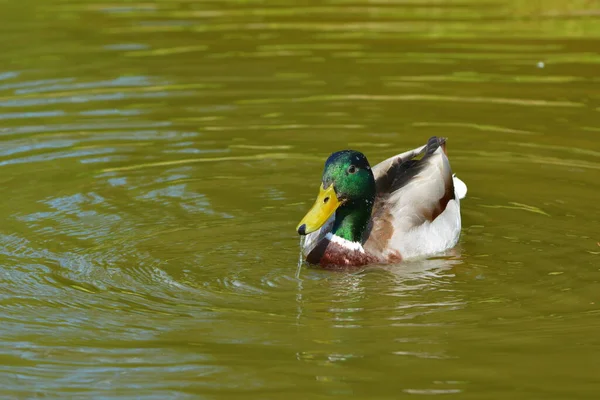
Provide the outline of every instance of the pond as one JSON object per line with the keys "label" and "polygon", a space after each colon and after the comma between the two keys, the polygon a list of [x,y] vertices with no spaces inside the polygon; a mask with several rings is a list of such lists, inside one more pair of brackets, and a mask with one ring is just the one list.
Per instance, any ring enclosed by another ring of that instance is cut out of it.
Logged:
{"label": "pond", "polygon": [[[0,393],[2,398],[205,399],[384,399],[441,397],[451,399],[595,399],[600,391],[600,209],[598,205],[600,189],[600,9],[595,1],[355,0],[302,1],[174,0],[105,2],[98,0],[0,1],[1,42],[0,65],[0,280]],[[463,233],[456,249],[429,259],[343,273],[298,265],[299,241],[295,228],[317,194],[324,161],[331,152],[351,148],[364,152],[372,163],[423,144],[433,135],[447,137],[452,170],[470,187],[462,203]]]}

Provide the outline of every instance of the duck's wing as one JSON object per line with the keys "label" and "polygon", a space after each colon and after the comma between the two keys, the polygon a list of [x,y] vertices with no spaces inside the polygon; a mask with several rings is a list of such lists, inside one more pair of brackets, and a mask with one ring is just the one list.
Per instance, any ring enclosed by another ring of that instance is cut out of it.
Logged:
{"label": "duck's wing", "polygon": [[445,138],[431,137],[426,145],[393,157],[373,167],[373,172],[376,180],[377,194],[370,227],[364,249],[383,256],[390,255],[401,255],[404,259],[435,253],[454,246],[458,239],[461,224],[459,206],[459,200],[466,192],[466,186],[460,181],[462,193],[457,193],[454,179],[445,150]]}

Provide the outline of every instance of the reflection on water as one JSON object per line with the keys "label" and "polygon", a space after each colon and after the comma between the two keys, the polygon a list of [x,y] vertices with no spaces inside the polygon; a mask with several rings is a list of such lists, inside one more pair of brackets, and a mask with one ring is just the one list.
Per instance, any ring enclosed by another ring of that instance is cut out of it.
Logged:
{"label": "reflection on water", "polygon": [[[460,399],[594,398],[599,389],[596,375],[597,353],[598,209],[598,76],[599,15],[596,5],[586,0],[534,2],[378,1],[277,2],[233,1],[68,2],[27,0],[0,3],[0,19],[5,30],[0,57],[0,180],[3,190],[0,227],[1,383],[3,397],[185,398],[234,396],[307,398],[390,398],[438,395]],[[298,265],[298,239],[293,229],[318,184],[323,162],[330,152],[351,146],[366,153],[372,163],[422,143],[432,135],[446,136],[453,167],[471,189],[463,205],[463,235],[458,248],[431,259],[340,273]]]}

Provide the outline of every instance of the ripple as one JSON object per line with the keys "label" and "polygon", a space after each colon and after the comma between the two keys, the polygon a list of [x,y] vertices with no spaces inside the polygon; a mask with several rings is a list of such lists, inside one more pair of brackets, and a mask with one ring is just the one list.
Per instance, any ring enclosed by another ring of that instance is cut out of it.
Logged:
{"label": "ripple", "polygon": [[126,56],[137,57],[162,56],[169,56],[169,55],[186,53],[195,52],[203,52],[207,50],[208,46],[204,45],[200,45],[196,46],[185,46],[165,48],[154,49],[148,50],[137,50],[125,53]]}
{"label": "ripple", "polygon": [[212,162],[237,161],[259,160],[272,159],[284,159],[292,157],[293,155],[282,153],[266,153],[262,154],[257,154],[246,156],[219,157],[207,158],[201,158],[167,161],[126,166],[122,167],[107,168],[102,171],[107,172],[128,171],[148,168],[168,166]]}
{"label": "ripple", "polygon": [[346,100],[349,101],[421,101],[444,102],[455,102],[478,103],[542,107],[583,107],[584,104],[575,102],[565,101],[555,101],[528,99],[507,98],[485,97],[466,97],[456,96],[434,95],[409,94],[405,95],[379,95],[357,94],[346,94],[344,95],[329,95],[313,96],[290,99],[281,98],[275,99],[263,99],[243,100],[238,103],[243,104],[263,104],[289,102],[322,102]]}
{"label": "ripple", "polygon": [[409,394],[422,395],[440,395],[455,394],[463,392],[462,390],[456,389],[405,389],[404,392]]}
{"label": "ripple", "polygon": [[65,116],[67,115],[64,111],[60,110],[54,111],[48,111],[28,112],[6,113],[0,113],[0,120],[17,119],[44,118]]}
{"label": "ripple", "polygon": [[453,127],[466,128],[489,132],[494,132],[514,134],[533,135],[537,133],[529,131],[507,128],[507,127],[488,125],[483,125],[472,123],[444,122],[416,122],[411,125],[418,127]]}
{"label": "ripple", "polygon": [[69,90],[77,91],[81,90],[98,89],[105,89],[111,87],[130,87],[147,86],[150,82],[148,78],[144,76],[129,76],[127,77],[120,77],[110,80],[87,82],[75,82],[74,78],[70,78],[52,81],[33,82],[27,82],[27,86],[37,86],[34,88],[17,88],[14,93],[17,95],[24,95],[36,93],[44,93],[51,92],[53,97],[55,97],[55,93],[62,91]]}

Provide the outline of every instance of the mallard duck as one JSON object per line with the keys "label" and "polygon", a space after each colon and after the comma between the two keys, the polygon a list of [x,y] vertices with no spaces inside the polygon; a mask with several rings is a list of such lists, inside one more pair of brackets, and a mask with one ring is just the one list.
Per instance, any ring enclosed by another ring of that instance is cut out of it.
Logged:
{"label": "mallard duck", "polygon": [[297,226],[297,233],[307,236],[302,251],[307,262],[327,267],[395,263],[405,260],[432,255],[454,247],[458,241],[461,229],[460,200],[466,196],[467,186],[452,173],[447,155],[445,138],[431,137],[425,145],[392,157],[371,168],[365,154],[352,150],[344,150],[331,154],[325,163],[320,190],[316,202]]}

